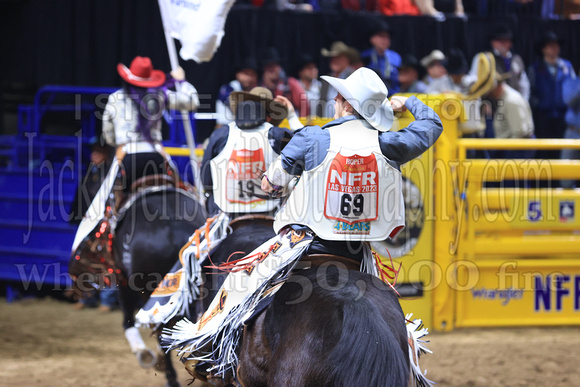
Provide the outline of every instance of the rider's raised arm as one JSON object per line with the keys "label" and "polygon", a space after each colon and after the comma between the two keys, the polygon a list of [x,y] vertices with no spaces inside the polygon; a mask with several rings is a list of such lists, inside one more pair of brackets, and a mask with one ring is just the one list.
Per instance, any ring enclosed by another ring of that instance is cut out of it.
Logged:
{"label": "rider's raised arm", "polygon": [[185,74],[182,68],[180,67],[170,73],[176,84],[179,84],[178,91],[166,90],[168,104],[168,108],[174,110],[181,110],[192,111],[196,110],[199,105],[199,100],[198,93],[195,87],[185,80]]}
{"label": "rider's raised arm", "polygon": [[292,131],[300,129],[304,127],[300,121],[297,115],[294,107],[289,99],[279,94],[274,100],[281,103],[287,108],[288,112],[287,118],[289,127]]}
{"label": "rider's raised arm", "polygon": [[379,139],[381,150],[386,157],[400,164],[405,163],[419,156],[431,147],[439,137],[443,130],[443,126],[439,117],[435,111],[413,96],[407,99],[405,105],[416,119],[409,126],[396,132],[391,131],[381,133]]}

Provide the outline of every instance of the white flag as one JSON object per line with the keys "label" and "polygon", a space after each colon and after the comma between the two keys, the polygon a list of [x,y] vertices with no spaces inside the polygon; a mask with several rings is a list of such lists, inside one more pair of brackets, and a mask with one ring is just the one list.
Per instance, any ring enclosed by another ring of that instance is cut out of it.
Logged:
{"label": "white flag", "polygon": [[185,60],[194,59],[197,63],[210,61],[221,42],[224,32],[224,27],[227,15],[235,0],[159,0],[160,9],[164,27],[170,33],[172,37],[180,40],[182,47],[179,55]]}

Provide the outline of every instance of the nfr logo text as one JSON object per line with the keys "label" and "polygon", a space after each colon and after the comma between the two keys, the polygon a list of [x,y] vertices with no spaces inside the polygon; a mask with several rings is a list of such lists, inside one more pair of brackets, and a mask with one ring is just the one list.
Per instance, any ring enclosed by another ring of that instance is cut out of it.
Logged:
{"label": "nfr logo text", "polygon": [[538,275],[534,277],[534,285],[535,311],[561,311],[566,299],[571,299],[573,303],[575,312],[580,310],[580,275],[555,274],[553,275],[547,275],[544,280],[543,276]]}

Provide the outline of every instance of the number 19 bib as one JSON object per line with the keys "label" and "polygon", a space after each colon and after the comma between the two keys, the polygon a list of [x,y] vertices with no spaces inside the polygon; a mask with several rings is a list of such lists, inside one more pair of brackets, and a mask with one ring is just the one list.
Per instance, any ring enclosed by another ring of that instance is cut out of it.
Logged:
{"label": "number 19 bib", "polygon": [[260,189],[261,176],[268,166],[275,160],[278,155],[271,146],[269,140],[269,131],[272,125],[264,122],[260,127],[253,129],[241,130],[233,122],[229,126],[229,131],[226,144],[219,154],[212,158],[210,163],[213,186],[214,200],[221,210],[228,213],[237,214],[268,212],[276,208],[278,201],[274,199],[268,199]]}
{"label": "number 19 bib", "polygon": [[324,214],[326,218],[352,224],[359,222],[370,221],[377,219],[377,215],[379,184],[378,168],[376,158],[374,154],[364,157],[356,155],[348,156],[337,154],[331,164],[327,175],[326,184]]}
{"label": "number 19 bib", "polygon": [[262,149],[251,150],[245,149],[233,150],[228,163],[226,177],[226,198],[228,202],[235,203],[251,203],[260,201],[264,199],[254,196],[254,191],[259,192],[261,182],[260,179],[265,167],[264,153]]}

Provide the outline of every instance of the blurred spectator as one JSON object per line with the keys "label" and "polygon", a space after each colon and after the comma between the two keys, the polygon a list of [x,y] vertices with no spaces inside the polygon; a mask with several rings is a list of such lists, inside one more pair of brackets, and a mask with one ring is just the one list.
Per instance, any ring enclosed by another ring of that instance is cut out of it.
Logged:
{"label": "blurred spectator", "polygon": [[258,74],[258,66],[256,61],[253,57],[248,57],[237,64],[234,69],[235,75],[235,79],[225,85],[221,86],[219,92],[216,104],[217,121],[216,123],[218,127],[229,123],[234,120],[234,116],[229,107],[228,98],[232,91],[248,91],[257,86]]}
{"label": "blurred spectator", "polygon": [[317,0],[276,0],[277,10],[283,10],[304,11],[306,12],[319,11],[320,7]]}
{"label": "blurred spectator", "polygon": [[440,0],[436,1],[432,0],[414,0],[415,3],[420,11],[421,15],[430,16],[435,18],[440,21],[444,21],[445,19],[444,13],[435,8],[436,5],[442,9],[449,12],[453,11],[455,15],[463,17],[464,15],[464,9],[463,5],[462,0]]}
{"label": "blurred spectator", "polygon": [[433,50],[430,54],[422,58],[420,62],[422,66],[426,69],[427,73],[424,81],[428,88],[427,92],[431,94],[443,93],[452,89],[452,82],[443,64],[446,58],[444,54],[439,50]]}
{"label": "blurred spectator", "polygon": [[[580,140],[580,78],[567,78],[563,84],[563,100],[567,106],[567,111],[565,117],[567,128],[563,138]],[[576,149],[563,149],[561,152],[561,159],[580,159],[580,150]],[[562,188],[573,188],[577,187],[578,180],[565,180],[561,182]]]}
{"label": "blurred spectator", "polygon": [[375,12],[377,9],[377,0],[341,0],[342,9],[347,10],[356,11],[360,11]]}
{"label": "blurred spectator", "polygon": [[289,78],[289,83],[298,82],[305,92],[302,97],[300,103],[301,107],[300,110],[302,116],[307,116],[314,113],[316,111],[316,107],[320,100],[320,95],[321,83],[318,79],[318,68],[314,62],[314,60],[309,54],[303,53],[298,56],[295,73],[296,78]]}
{"label": "blurred spectator", "polygon": [[548,19],[557,19],[561,18],[580,19],[580,2],[577,0],[542,0],[541,9],[541,14],[543,18]]}
{"label": "blurred spectator", "polygon": [[433,2],[434,8],[441,12],[445,14],[454,14],[455,16],[464,17],[465,15],[464,8],[462,0],[434,0]]}
{"label": "blurred spectator", "polygon": [[100,187],[107,174],[113,159],[114,149],[95,137],[88,142],[91,148],[90,161],[86,174],[82,181],[77,188],[72,206],[70,224],[79,224]]}
{"label": "blurred spectator", "polygon": [[567,107],[562,97],[562,86],[565,80],[575,77],[575,72],[570,62],[560,57],[560,41],[554,32],[546,31],[538,42],[537,47],[543,56],[530,66],[528,73],[530,79],[531,89],[530,103],[533,110],[537,138],[562,138],[566,129],[565,116]]}
{"label": "blurred spectator", "polygon": [[378,10],[383,14],[389,16],[405,15],[412,16],[418,16],[422,14],[419,9],[415,3],[411,0],[378,0]]}
{"label": "blurred spectator", "polygon": [[457,48],[452,48],[449,52],[444,66],[451,80],[451,89],[447,91],[453,91],[465,95],[468,93],[470,87],[475,80],[475,76],[471,76],[467,74],[468,68],[467,61],[462,51]]}
{"label": "blurred spectator", "polygon": [[[70,223],[75,224],[79,224],[100,187],[107,174],[114,156],[114,149],[103,142],[98,138],[94,136],[89,143],[91,147],[90,162],[86,175],[78,187],[73,201],[72,216]],[[82,309],[88,307],[96,307],[100,304],[99,311],[107,312],[113,309],[118,303],[116,289],[106,288],[99,290],[93,290],[87,297],[81,298],[75,306],[76,309]]]}
{"label": "blurred spectator", "polygon": [[271,92],[274,97],[281,95],[289,99],[296,110],[296,114],[301,115],[300,106],[301,96],[305,94],[304,89],[297,83],[289,84],[286,74],[280,65],[281,61],[279,54],[276,48],[270,47],[263,52],[260,58],[262,73],[261,79],[257,85],[267,88]]}
{"label": "blurred spectator", "polygon": [[399,71],[400,93],[427,93],[427,85],[419,79],[422,69],[417,60],[413,55],[408,54],[403,57]]}
{"label": "blurred spectator", "polygon": [[[525,70],[524,62],[521,56],[512,52],[513,40],[513,35],[511,29],[505,24],[500,24],[494,30],[490,36],[490,44],[496,63],[496,70],[500,73],[509,75],[506,81],[511,87],[519,92],[528,100],[530,96],[530,83]],[[471,75],[475,71],[472,66]]]}
{"label": "blurred spectator", "polygon": [[[489,94],[489,97],[496,102],[493,123],[495,138],[533,138],[534,134],[534,127],[531,109],[526,99],[518,92],[507,84],[504,80],[504,76],[498,73],[492,89]],[[505,151],[505,158],[528,158],[532,157],[529,151]]]}
{"label": "blurred spectator", "polygon": [[[481,53],[475,56],[475,73],[468,89],[462,101],[463,105],[463,116],[459,123],[460,129],[464,137],[473,137],[480,138],[485,137],[490,138],[494,138],[493,119],[493,113],[491,101],[488,99],[487,103],[483,103],[482,98],[489,93],[492,88],[495,81],[495,73],[490,70],[495,68],[495,60],[493,54],[489,53]],[[476,151],[470,152],[472,157],[489,157],[488,151]]]}
{"label": "blurred spectator", "polygon": [[88,308],[94,308],[98,306],[100,312],[107,313],[111,311],[117,307],[119,302],[118,297],[118,290],[110,287],[103,287],[102,289],[90,291],[86,297],[80,299],[79,302],[74,305],[74,308],[78,310]]}
{"label": "blurred spectator", "polygon": [[[493,102],[493,138],[534,138],[534,124],[532,118],[532,113],[529,104],[521,94],[507,84],[504,80],[510,75],[497,73],[495,63],[495,59],[492,53],[486,52],[477,55],[477,79],[473,86],[472,91],[477,89],[477,95],[486,96]],[[505,151],[500,154],[495,154],[495,157],[516,158],[532,158],[534,151],[524,150],[514,150],[512,151]]]}
{"label": "blurred spectator", "polygon": [[[321,54],[325,57],[330,58],[329,66],[331,71],[329,75],[336,78],[345,79],[354,71],[352,65],[356,63],[360,58],[357,50],[340,41],[333,42],[329,50],[325,48],[321,48]],[[338,92],[327,82],[322,82],[320,93],[320,102],[317,107],[316,114],[319,117],[334,117],[334,98]]]}
{"label": "blurred spectator", "polygon": [[378,21],[371,28],[369,35],[369,42],[373,47],[361,53],[361,58],[365,66],[377,72],[388,88],[389,95],[393,95],[399,91],[399,87],[398,70],[401,64],[401,58],[399,54],[394,51],[390,50],[391,42],[391,34],[388,24],[382,21]]}
{"label": "blurred spectator", "polygon": [[[251,0],[251,4],[258,7],[268,8],[280,10],[303,11],[307,12],[316,11],[320,11],[319,0]],[[238,0],[236,3],[240,2]]]}

